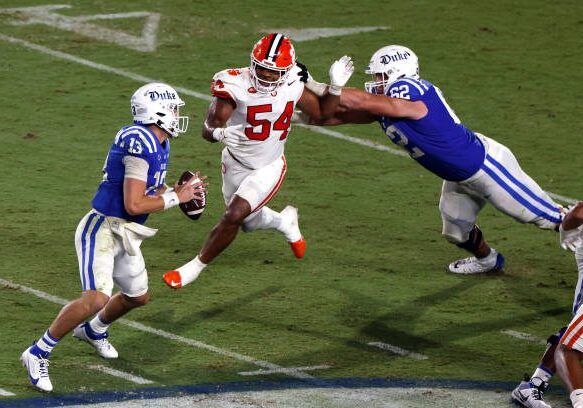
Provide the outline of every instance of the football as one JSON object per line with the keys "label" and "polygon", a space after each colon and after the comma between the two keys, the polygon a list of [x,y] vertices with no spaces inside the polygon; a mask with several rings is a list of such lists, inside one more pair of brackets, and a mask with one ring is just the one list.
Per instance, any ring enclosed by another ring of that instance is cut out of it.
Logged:
{"label": "football", "polygon": [[[202,200],[195,199],[179,204],[180,208],[186,216],[193,220],[199,219],[203,212],[206,205],[206,197],[205,193],[202,193]],[[185,171],[181,176],[179,180],[179,184],[183,184],[189,181],[193,183],[199,182],[199,178],[195,177],[194,173],[190,171]]]}

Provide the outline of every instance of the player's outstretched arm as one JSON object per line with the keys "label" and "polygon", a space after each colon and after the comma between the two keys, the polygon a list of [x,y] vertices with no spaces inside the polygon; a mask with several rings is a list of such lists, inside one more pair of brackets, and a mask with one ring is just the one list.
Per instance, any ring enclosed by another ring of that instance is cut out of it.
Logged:
{"label": "player's outstretched arm", "polygon": [[215,97],[208,108],[206,118],[203,124],[202,133],[202,137],[210,142],[214,143],[222,140],[225,136],[225,125],[231,116],[234,110],[234,107],[231,101]]}
{"label": "player's outstretched arm", "polygon": [[[339,104],[342,90],[354,71],[354,67],[351,58],[347,56],[344,56],[332,64],[329,71],[330,80],[330,84],[327,88],[327,92],[319,95],[305,87],[298,103],[298,108],[310,117],[316,121],[322,121],[333,117]],[[307,82],[308,78],[302,78],[302,82]],[[302,65],[303,69],[307,69]]]}
{"label": "player's outstretched arm", "polygon": [[404,99],[394,98],[381,94],[373,94],[354,88],[345,88],[342,93],[340,103],[340,111],[363,111],[375,117],[383,116],[397,118],[405,118],[417,120],[422,118],[427,115],[428,111],[427,106],[421,101],[409,101]]}

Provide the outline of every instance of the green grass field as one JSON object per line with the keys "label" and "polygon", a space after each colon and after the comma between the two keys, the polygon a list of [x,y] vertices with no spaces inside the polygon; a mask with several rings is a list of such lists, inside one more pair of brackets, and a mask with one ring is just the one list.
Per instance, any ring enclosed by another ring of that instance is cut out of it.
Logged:
{"label": "green grass field", "polygon": [[[283,367],[327,365],[331,368],[308,372],[319,379],[374,378],[421,380],[464,380],[511,383],[533,369],[544,347],[500,333],[511,329],[544,338],[568,322],[577,274],[573,257],[559,248],[555,234],[517,223],[487,206],[479,221],[490,243],[506,255],[506,272],[493,276],[456,276],[445,272],[445,265],[464,254],[442,238],[438,208],[441,181],[407,158],[295,127],[287,145],[288,174],[284,186],[270,207],[279,210],[289,203],[299,207],[302,230],[310,244],[306,259],[296,261],[281,236],[274,232],[243,234],[192,286],[172,292],[161,282],[161,273],[192,259],[222,212],[220,146],[205,142],[199,134],[208,101],[184,94],[191,122],[189,133],[174,142],[168,181],[173,181],[186,169],[196,169],[210,176],[209,206],[199,222],[191,222],[177,210],[153,215],[147,224],[161,231],[143,246],[154,301],[127,317],[145,325]],[[394,43],[410,46],[419,56],[422,76],[438,85],[464,124],[511,147],[527,172],[547,191],[574,198],[583,197],[577,146],[581,136],[581,39],[583,35],[583,2],[574,0],[551,3],[544,1],[442,1],[374,2],[297,1],[285,4],[259,2],[117,1],[70,2],[71,8],[53,12],[71,16],[147,11],[161,13],[156,52],[142,52],[43,24],[13,25],[25,17],[0,11],[0,115],[2,122],[0,221],[0,278],[67,299],[77,298],[80,288],[73,238],[78,221],[85,214],[100,179],[102,163],[117,129],[130,122],[129,97],[141,82],[46,53],[50,49],[206,94],[213,74],[221,69],[248,65],[251,46],[267,29],[378,26],[386,29],[296,42],[296,52],[317,79],[326,80],[329,64],[344,53],[353,56],[358,70],[348,84],[359,88],[367,78],[363,70],[375,49]],[[170,386],[290,378],[282,374],[246,378],[237,373],[260,369],[254,364],[115,324],[110,337],[122,356],[116,361],[101,361],[87,346],[67,337],[52,354],[51,377],[57,398],[78,392],[133,389],[141,386],[85,367],[98,363]],[[32,389],[18,359],[22,350],[45,331],[61,306],[7,286],[0,287],[0,388],[15,393],[16,397],[0,397],[2,402],[40,395]],[[376,125],[337,127],[333,131],[391,146]],[[140,35],[143,19],[93,20],[96,25]],[[385,342],[429,357],[417,361],[368,346],[369,342]],[[41,1],[2,0],[0,8],[46,5]],[[39,50],[9,41],[8,37],[47,47]]]}

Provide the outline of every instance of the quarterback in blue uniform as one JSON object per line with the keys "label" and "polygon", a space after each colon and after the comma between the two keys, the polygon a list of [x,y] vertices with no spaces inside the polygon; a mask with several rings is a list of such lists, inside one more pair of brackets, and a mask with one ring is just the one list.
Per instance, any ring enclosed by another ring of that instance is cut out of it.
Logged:
{"label": "quarterback in blue uniform", "polygon": [[[408,48],[396,45],[380,48],[372,57],[366,72],[371,75],[373,80],[365,84],[367,93],[350,87],[342,93],[340,108],[333,119],[315,124],[369,123],[377,121],[390,140],[404,149],[421,165],[444,180],[439,206],[443,224],[442,234],[449,241],[470,252],[474,256],[453,262],[448,266],[451,273],[472,274],[500,270],[504,264],[504,256],[488,245],[476,223],[477,215],[484,205],[489,202],[502,212],[523,223],[532,223],[543,229],[557,229],[561,219],[561,208],[521,168],[512,152],[505,146],[464,126],[446,101],[440,89],[428,81],[420,78],[417,56]],[[326,85],[309,80],[307,86],[318,92]]]}
{"label": "quarterback in blue uniform", "polygon": [[[92,208],[79,223],[75,237],[82,291],[81,297],[65,306],[39,340],[21,354],[21,360],[28,372],[31,383],[40,390],[50,392],[53,388],[48,373],[48,359],[51,351],[66,334],[73,331],[73,336],[90,344],[103,358],[118,358],[118,353],[107,339],[109,325],[132,309],[146,304],[149,300],[147,271],[140,247],[141,241],[152,236],[157,232],[143,225],[150,213],[164,210],[195,198],[200,198],[205,189],[201,182],[181,184],[169,189],[165,183],[170,147],[169,139],[185,132],[188,125],[188,117],[179,115],[179,108],[185,104],[172,87],[161,83],[150,83],[138,89],[131,98],[131,107],[134,123],[121,129],[115,137],[105,162],[103,170],[103,178],[92,201]],[[120,288],[119,292],[112,296],[114,284]],[[84,321],[95,314],[91,321]]]}

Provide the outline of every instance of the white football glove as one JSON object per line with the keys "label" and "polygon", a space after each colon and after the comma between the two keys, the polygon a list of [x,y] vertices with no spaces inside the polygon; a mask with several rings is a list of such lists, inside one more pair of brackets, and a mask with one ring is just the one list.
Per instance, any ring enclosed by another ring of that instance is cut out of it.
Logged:
{"label": "white football glove", "polygon": [[335,61],[331,66],[329,71],[330,81],[329,93],[335,95],[340,95],[342,87],[347,83],[354,71],[354,66],[351,58],[346,55]]}
{"label": "white football glove", "polygon": [[565,250],[570,250],[574,252],[578,249],[577,248],[583,244],[582,233],[580,227],[569,230],[564,230],[561,224],[559,228],[560,236],[560,243],[561,247]]}
{"label": "white football glove", "polygon": [[239,125],[226,127],[224,128],[215,128],[212,133],[212,136],[216,141],[226,143],[225,139],[227,139],[243,132],[245,128],[245,124],[241,124]]}

